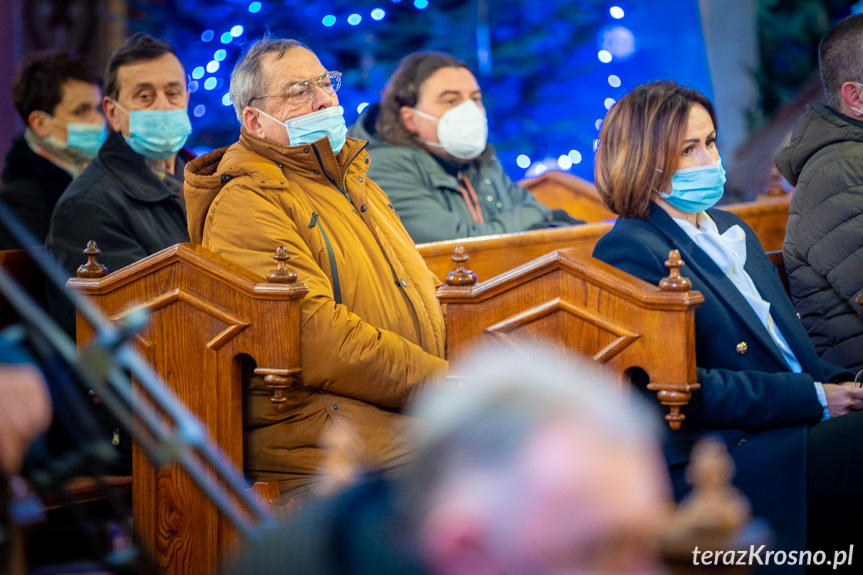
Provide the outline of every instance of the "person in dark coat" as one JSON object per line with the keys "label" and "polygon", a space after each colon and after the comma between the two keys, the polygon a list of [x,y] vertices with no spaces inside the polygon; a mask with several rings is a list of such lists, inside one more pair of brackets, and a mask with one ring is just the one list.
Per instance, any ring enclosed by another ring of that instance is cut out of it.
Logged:
{"label": "person in dark coat", "polygon": [[487,143],[488,128],[480,89],[474,76],[464,63],[451,55],[435,52],[419,52],[405,57],[389,81],[381,102],[368,107],[349,131],[349,136],[369,141],[368,153],[371,159],[368,174],[387,194],[413,240],[418,243],[563,226],[581,223],[562,210],[553,210],[539,202],[530,191],[517,185],[506,175],[493,147]]}
{"label": "person in dark coat", "polygon": [[[695,317],[697,379],[703,387],[693,394],[682,429],[668,435],[664,451],[678,499],[687,492],[683,471],[696,440],[707,433],[723,439],[737,465],[736,484],[752,502],[754,513],[768,520],[775,534],[773,549],[788,551],[808,548],[815,550],[850,544],[863,537],[863,503],[858,496],[857,478],[863,476],[863,448],[858,440],[863,432],[863,391],[854,385],[850,372],[819,359],[779,280],[752,230],[736,216],[712,207],[724,193],[725,174],[716,145],[716,122],[712,105],[702,94],[670,82],[654,82],[637,88],[614,104],[603,122],[595,169],[596,185],[608,208],[620,216],[611,231],[597,243],[593,256],[654,285],[669,272],[664,264],[673,248],[679,251],[685,265],[680,271],[705,298]],[[788,573],[798,567],[782,566]]]}
{"label": "person in dark coat", "polygon": [[[71,276],[86,259],[83,252],[89,240],[95,240],[102,252],[98,260],[112,273],[176,243],[189,241],[183,192],[184,165],[193,158],[183,147],[192,130],[187,110],[189,96],[185,71],[171,44],[137,32],[112,54],[106,68],[103,107],[111,132],[96,157],[62,195],[53,213],[45,248]],[[74,338],[76,329],[74,308],[56,288],[49,286],[46,291],[47,309],[54,319]],[[131,440],[108,415],[102,425],[114,445],[118,445],[119,459],[114,474],[129,474],[131,465]]]}
{"label": "person in dark coat", "polygon": [[[86,61],[71,52],[52,51],[34,54],[25,58],[15,75],[12,91],[14,105],[26,127],[24,133],[15,138],[7,154],[0,181],[0,198],[30,231],[40,245],[47,235],[52,212],[62,192],[94,157],[105,138],[105,122],[101,112],[101,89],[99,76]],[[0,249],[17,249],[24,246],[5,229],[0,229]]]}
{"label": "person in dark coat", "polygon": [[[191,131],[187,110],[189,96],[184,69],[171,45],[139,32],[129,38],[111,57],[106,69],[104,108],[111,131],[96,157],[62,195],[55,208],[45,246],[72,277],[79,265],[87,262],[83,252],[89,240],[95,240],[102,252],[98,260],[113,272],[174,244],[189,241],[184,198],[182,192],[184,167],[193,156],[182,148]],[[73,336],[75,332],[75,313],[59,293],[48,290],[48,309],[52,316]]]}
{"label": "person in dark coat", "polygon": [[794,127],[790,144],[781,150],[776,159],[776,166],[785,178],[796,187],[791,201],[783,252],[792,298],[817,352],[823,359],[857,372],[863,369],[863,309],[857,301],[863,293],[863,150],[863,78],[860,55],[863,48],[863,13],[843,19],[824,36],[819,47],[819,64],[823,86],[829,105],[811,104]]}

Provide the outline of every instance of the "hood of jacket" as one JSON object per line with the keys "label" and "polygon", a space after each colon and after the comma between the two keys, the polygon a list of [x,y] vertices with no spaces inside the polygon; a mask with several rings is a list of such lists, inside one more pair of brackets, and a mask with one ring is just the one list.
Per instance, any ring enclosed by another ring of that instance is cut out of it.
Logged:
{"label": "hood of jacket", "polygon": [[863,142],[863,123],[844,116],[830,107],[823,104],[810,104],[794,127],[790,143],[778,153],[776,160],[776,166],[789,183],[796,186],[804,167],[811,158],[829,146],[837,145],[847,142]]}
{"label": "hood of jacket", "polygon": [[256,182],[256,186],[278,188],[283,187],[285,178],[282,169],[303,174],[312,174],[320,170],[319,178],[323,184],[331,184],[330,178],[337,183],[343,182],[345,174],[351,162],[366,147],[366,142],[349,137],[333,164],[331,147],[328,154],[318,158],[319,149],[329,147],[329,142],[324,139],[313,144],[287,146],[251,135],[243,127],[238,143],[215,150],[188,163],[185,170],[185,194],[190,240],[201,244],[206,219],[210,206],[227,183],[237,177],[250,177]]}

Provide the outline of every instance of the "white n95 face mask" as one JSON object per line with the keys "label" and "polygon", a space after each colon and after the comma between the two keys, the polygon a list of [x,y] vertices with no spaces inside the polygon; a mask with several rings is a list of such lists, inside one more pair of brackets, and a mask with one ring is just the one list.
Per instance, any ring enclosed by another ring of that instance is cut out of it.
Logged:
{"label": "white n95 face mask", "polygon": [[448,110],[439,119],[414,108],[414,112],[422,117],[438,122],[437,133],[440,144],[422,140],[427,145],[444,149],[450,155],[457,159],[470,160],[479,156],[484,150],[487,144],[488,133],[487,116],[481,107],[474,100],[468,100]]}

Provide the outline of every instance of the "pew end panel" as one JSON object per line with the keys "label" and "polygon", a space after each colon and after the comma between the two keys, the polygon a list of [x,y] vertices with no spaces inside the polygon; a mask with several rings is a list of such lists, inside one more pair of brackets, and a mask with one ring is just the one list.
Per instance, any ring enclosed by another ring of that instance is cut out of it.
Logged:
{"label": "pew end panel", "polygon": [[692,390],[697,389],[695,365],[694,313],[704,300],[700,293],[691,291],[664,291],[602,262],[580,254],[578,250],[565,249],[555,251],[503,274],[474,285],[446,285],[438,289],[439,300],[447,306],[447,350],[452,370],[457,376],[459,360],[474,346],[488,340],[498,341],[518,349],[522,340],[539,338],[556,343],[564,349],[574,350],[605,366],[619,377],[621,393],[628,393],[630,373],[639,368],[648,374],[652,390],[657,391],[663,404],[672,408],[666,418],[675,430],[684,418],[678,408],[688,402]]}
{"label": "pew end panel", "polygon": [[[254,359],[260,371],[281,377],[290,386],[299,373],[299,305],[308,289],[304,284],[276,279],[268,281],[195,244],[177,244],[102,278],[72,278],[67,287],[90,297],[113,320],[121,320],[134,310],[145,309],[150,313],[149,324],[133,338],[142,354],[178,398],[203,424],[210,435],[236,467],[243,468],[243,394],[241,361],[245,355]],[[237,534],[186,474],[174,466],[153,467],[138,443],[133,446],[133,516],[136,527],[160,568],[169,573],[218,572],[218,554],[231,545]],[[78,346],[85,347],[94,334],[91,327],[78,315]],[[265,501],[275,498],[272,486],[258,486],[256,491]],[[133,395],[141,399],[133,381]],[[286,257],[278,262],[283,269]]]}

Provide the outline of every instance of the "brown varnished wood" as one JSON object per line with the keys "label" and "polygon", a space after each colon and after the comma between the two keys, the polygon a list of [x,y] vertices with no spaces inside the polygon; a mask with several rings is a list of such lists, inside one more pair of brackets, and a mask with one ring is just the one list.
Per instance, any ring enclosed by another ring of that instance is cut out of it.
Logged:
{"label": "brown varnished wood", "polygon": [[100,278],[105,276],[108,272],[107,267],[97,261],[97,257],[102,253],[98,246],[96,241],[90,240],[87,244],[86,249],[82,252],[87,258],[87,262],[78,267],[76,271],[77,278]]}
{"label": "brown varnished wood", "polygon": [[593,184],[572,174],[558,171],[548,171],[536,177],[522,180],[518,184],[530,190],[538,201],[553,209],[562,209],[572,216],[585,222],[601,222],[617,218],[615,214],[606,208],[601,197]]}
{"label": "brown varnished wood", "polygon": [[[586,256],[590,256],[597,242],[613,225],[608,223],[591,223],[575,226],[434,242],[416,245],[430,270],[444,283],[447,273],[453,270],[451,258],[457,245],[463,246],[470,257],[471,267],[481,282],[557,249],[572,248]],[[724,206],[722,208],[739,216],[753,229],[765,250],[781,250],[787,222],[790,196],[769,198],[758,201]]]}
{"label": "brown varnished wood", "polygon": [[662,402],[672,408],[666,418],[672,428],[678,428],[684,416],[677,411],[688,399],[686,394],[697,388],[695,369],[694,313],[704,300],[701,294],[693,291],[672,292],[664,291],[574,249],[554,251],[505,273],[474,285],[445,285],[438,289],[439,300],[447,306],[447,353],[453,375],[458,376],[458,365],[469,349],[485,340],[494,340],[508,344],[517,350],[524,339],[541,338],[578,352],[604,365],[618,375],[621,391],[628,390],[629,375],[634,368],[644,369]]}
{"label": "brown varnished wood", "polygon": [[[100,279],[72,278],[67,286],[90,297],[113,319],[121,319],[134,309],[145,308],[150,312],[150,323],[135,339],[141,352],[185,406],[203,422],[210,435],[239,469],[243,464],[243,397],[240,356],[245,353],[255,359],[259,369],[282,375],[291,385],[299,371],[299,305],[308,288],[300,282],[273,283],[194,244],[177,244]],[[185,474],[172,466],[157,470],[148,461],[137,443],[133,455],[133,522],[162,570],[167,573],[210,573],[219,571],[218,555],[236,540],[236,534]],[[78,316],[78,341],[83,347],[92,336],[92,329]],[[272,486],[265,486],[269,498],[275,499]],[[276,276],[290,275],[284,265]]]}

